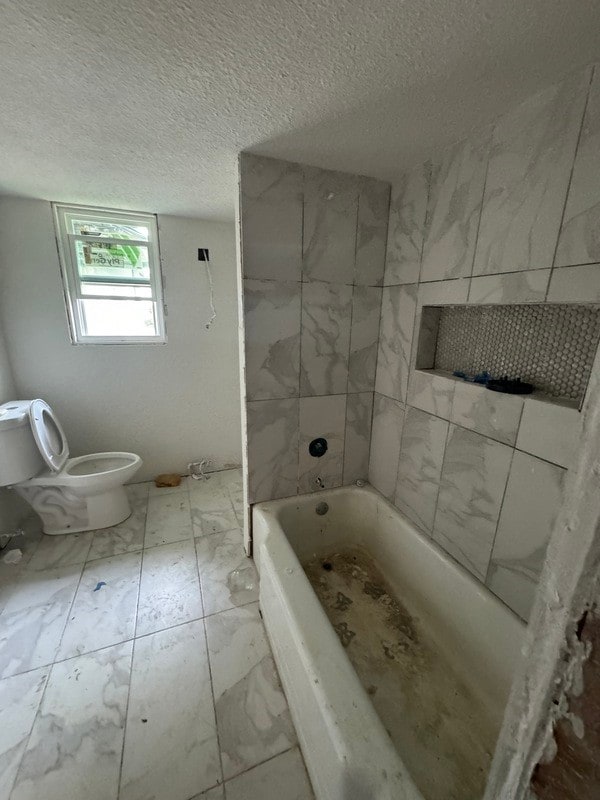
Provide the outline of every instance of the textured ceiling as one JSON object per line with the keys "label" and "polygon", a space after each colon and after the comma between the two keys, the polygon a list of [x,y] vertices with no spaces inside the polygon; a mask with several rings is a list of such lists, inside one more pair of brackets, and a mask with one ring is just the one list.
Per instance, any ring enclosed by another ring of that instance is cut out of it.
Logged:
{"label": "textured ceiling", "polygon": [[477,126],[493,119],[513,102],[600,56],[600,0],[212,0],[28,0],[0,0],[0,192],[36,197],[221,219],[233,218],[236,154],[241,149],[389,179]]}

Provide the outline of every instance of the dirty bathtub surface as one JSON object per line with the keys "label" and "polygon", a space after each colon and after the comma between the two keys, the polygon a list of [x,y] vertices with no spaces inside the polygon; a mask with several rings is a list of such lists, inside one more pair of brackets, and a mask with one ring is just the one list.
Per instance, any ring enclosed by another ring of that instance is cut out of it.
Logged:
{"label": "dirty bathtub surface", "polygon": [[428,635],[430,628],[425,620],[412,615],[405,605],[392,593],[372,558],[362,549],[354,547],[316,556],[304,564],[305,571],[378,714],[419,789],[427,800],[478,800],[482,797],[497,734],[496,726],[487,718],[484,710],[442,655],[442,651]]}

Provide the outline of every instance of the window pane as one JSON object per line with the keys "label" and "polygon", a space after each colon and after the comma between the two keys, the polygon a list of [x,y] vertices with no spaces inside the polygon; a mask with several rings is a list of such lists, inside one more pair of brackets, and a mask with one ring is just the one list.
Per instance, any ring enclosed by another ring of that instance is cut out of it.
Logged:
{"label": "window pane", "polygon": [[84,299],[79,301],[81,308],[83,321],[84,335],[114,337],[129,336],[140,337],[157,335],[154,311],[154,305],[153,301]]}
{"label": "window pane", "polygon": [[113,284],[101,282],[95,283],[82,282],[81,287],[81,293],[85,296],[109,296],[133,298],[152,298],[152,291],[150,286],[146,284],[137,285],[133,284]]}
{"label": "window pane", "polygon": [[129,244],[117,245],[99,241],[90,242],[76,241],[75,245],[77,268],[81,278],[88,278],[107,279],[112,282],[138,280],[145,282],[150,282],[150,269],[148,248],[128,245]]}
{"label": "window pane", "polygon": [[97,237],[121,238],[146,241],[149,241],[149,227],[141,223],[137,223],[127,224],[127,221],[113,221],[106,219],[81,216],[77,217],[71,215],[67,215],[67,228],[69,233],[77,235],[91,235]]}

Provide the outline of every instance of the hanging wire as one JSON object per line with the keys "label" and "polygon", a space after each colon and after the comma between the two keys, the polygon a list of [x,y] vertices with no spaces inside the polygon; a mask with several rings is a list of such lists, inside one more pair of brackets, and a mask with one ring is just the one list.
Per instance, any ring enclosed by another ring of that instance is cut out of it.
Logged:
{"label": "hanging wire", "polygon": [[214,288],[212,275],[208,259],[205,263],[206,270],[209,287],[209,300],[211,311],[211,316],[209,320],[205,326],[207,330],[210,329],[213,323],[216,318],[216,311],[214,303]]}

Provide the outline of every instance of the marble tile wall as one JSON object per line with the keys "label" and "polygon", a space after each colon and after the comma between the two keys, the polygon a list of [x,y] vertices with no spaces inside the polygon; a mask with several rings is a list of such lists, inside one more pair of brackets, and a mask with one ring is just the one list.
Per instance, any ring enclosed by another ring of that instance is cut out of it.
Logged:
{"label": "marble tile wall", "polygon": [[417,346],[415,332],[432,317],[422,314],[422,307],[461,303],[600,302],[600,66],[580,71],[522,103],[486,129],[453,146],[434,161],[417,168],[392,186],[387,254],[384,275],[368,480],[430,537],[525,620],[529,614],[566,473],[576,456],[580,424],[579,411],[538,398],[501,395],[427,370],[431,342]]}
{"label": "marble tile wall", "polygon": [[[389,185],[377,180],[245,154],[240,155],[240,228],[246,418],[247,494],[249,504],[318,490],[317,478],[326,489],[367,478],[386,248],[388,240]],[[318,436],[328,439],[328,451],[321,459],[309,455],[308,444]]]}

